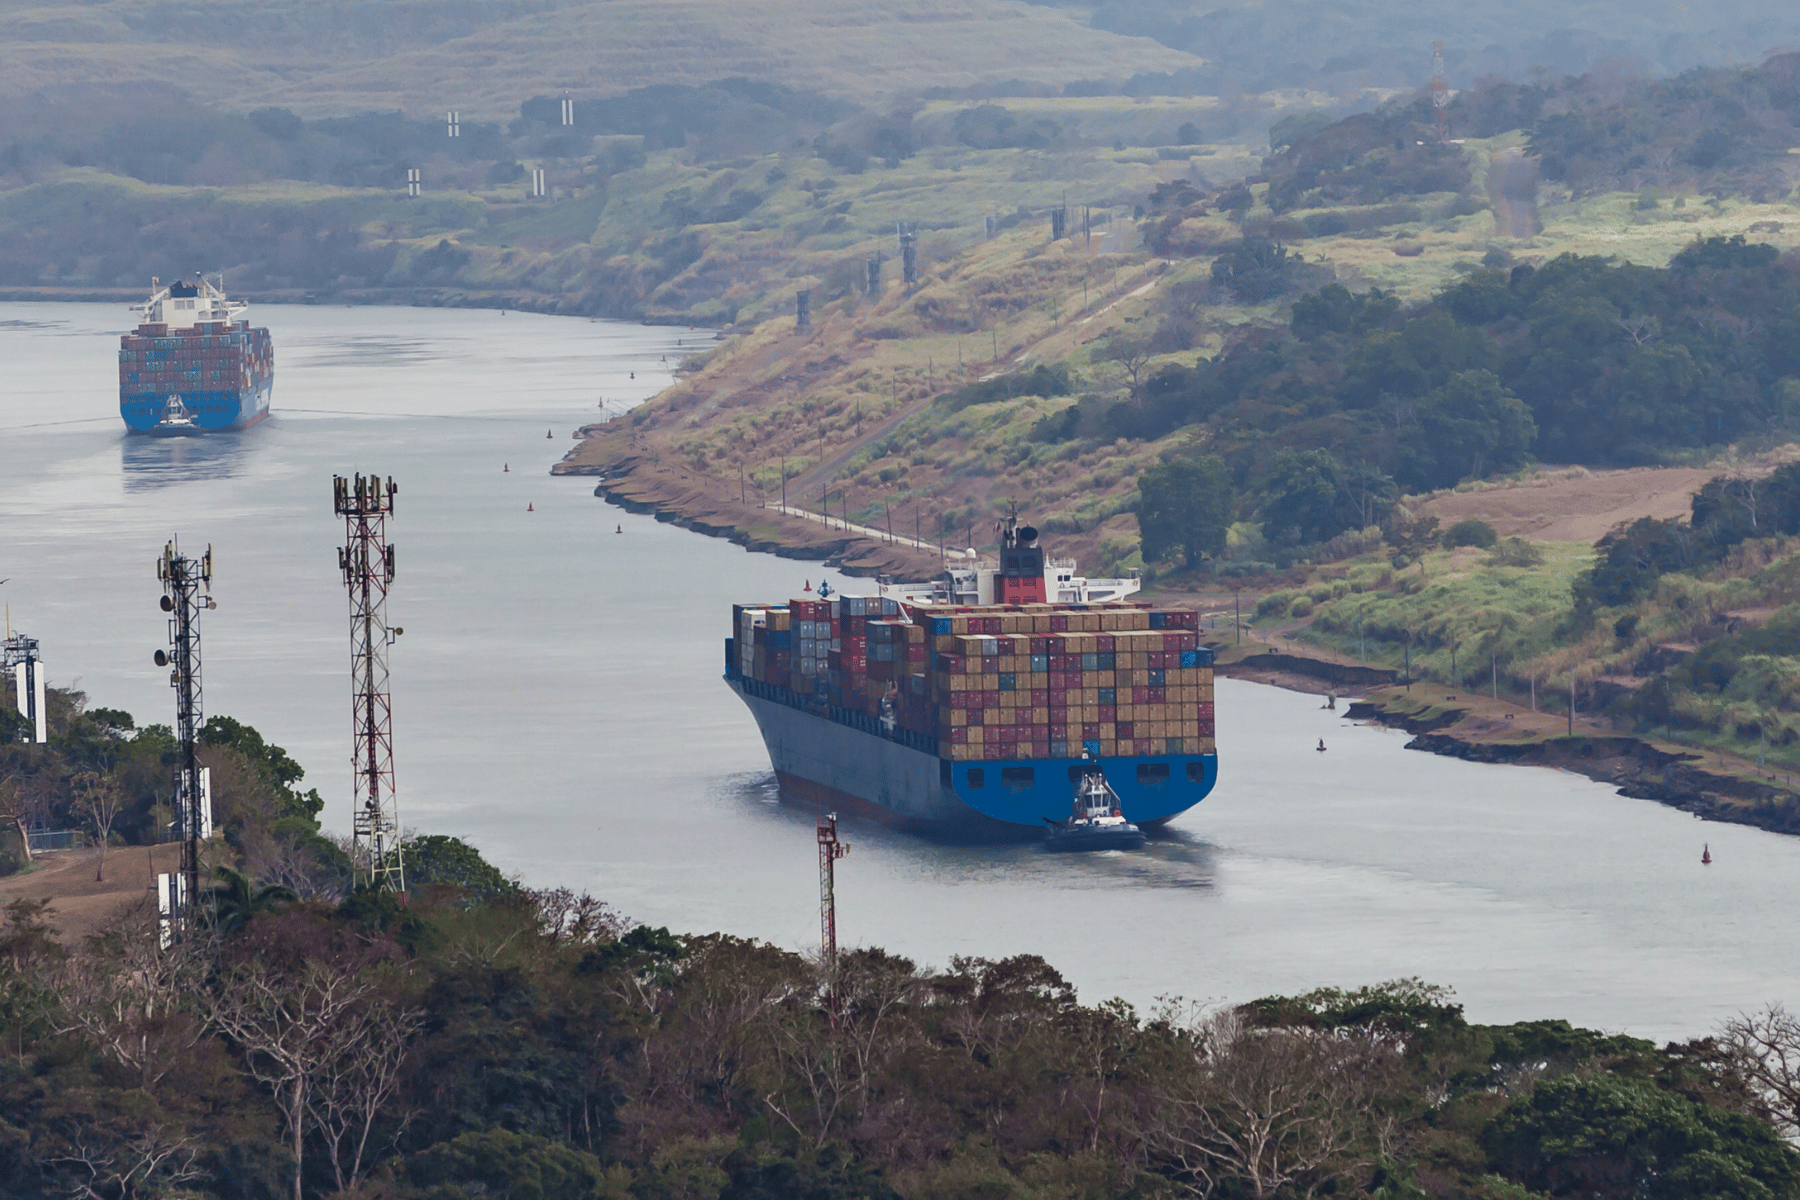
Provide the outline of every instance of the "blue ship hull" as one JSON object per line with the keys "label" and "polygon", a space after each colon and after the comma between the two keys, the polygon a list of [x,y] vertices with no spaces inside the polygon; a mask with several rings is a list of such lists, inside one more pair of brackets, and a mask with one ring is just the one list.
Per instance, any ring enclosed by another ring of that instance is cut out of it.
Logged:
{"label": "blue ship hull", "polygon": [[[725,680],[748,706],[762,733],[784,797],[908,829],[1019,840],[1043,836],[1045,818],[1058,822],[1067,816],[1079,772],[1094,765],[1085,759],[1020,759],[980,762],[950,761],[937,755],[935,739],[901,729],[885,733],[879,723],[859,713],[825,708],[789,690],[728,673]],[[1217,779],[1217,754],[1106,758],[1101,762],[1107,781],[1118,794],[1125,818],[1140,826],[1158,826],[1197,804],[1209,794]]]}
{"label": "blue ship hull", "polygon": [[272,389],[272,375],[258,382],[255,386],[239,390],[174,390],[149,394],[121,394],[120,412],[129,430],[138,433],[159,433],[157,426],[166,411],[169,395],[178,395],[183,405],[195,420],[195,426],[169,432],[188,433],[220,432],[244,429],[268,416]]}

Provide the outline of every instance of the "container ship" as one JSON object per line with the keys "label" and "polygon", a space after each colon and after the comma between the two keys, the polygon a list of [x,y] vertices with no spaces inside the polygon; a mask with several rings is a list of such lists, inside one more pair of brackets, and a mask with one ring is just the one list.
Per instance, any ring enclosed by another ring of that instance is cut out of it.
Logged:
{"label": "container ship", "polygon": [[271,338],[267,329],[253,328],[242,316],[249,305],[227,299],[222,287],[198,275],[192,282],[178,281],[165,286],[153,278],[149,300],[131,308],[142,317],[135,331],[120,338],[120,412],[129,430],[156,435],[188,435],[243,429],[268,416],[273,375]]}
{"label": "container ship", "polygon": [[997,560],[953,566],[931,584],[881,588],[879,594],[796,598],[782,604],[733,606],[733,635],[725,643],[725,680],[747,705],[761,730],[784,798],[922,831],[1016,838],[1067,816],[1074,791],[1098,766],[1128,822],[1157,827],[1204,799],[1216,782],[1212,655],[1199,641],[1198,614],[1129,601],[1137,580],[1087,580],[1075,574],[1074,563],[1046,559],[1033,529],[1008,521]]}

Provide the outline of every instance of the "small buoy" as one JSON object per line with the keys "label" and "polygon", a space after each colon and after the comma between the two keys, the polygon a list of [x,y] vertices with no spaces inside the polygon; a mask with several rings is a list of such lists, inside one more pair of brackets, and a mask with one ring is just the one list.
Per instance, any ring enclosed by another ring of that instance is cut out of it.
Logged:
{"label": "small buoy", "polygon": [[617,525],[615,529],[615,534],[622,534],[622,525]]}
{"label": "small buoy", "polygon": [[1710,865],[1712,861],[1709,844],[1703,844],[1703,853],[1701,861],[1703,865]]}
{"label": "small buoy", "polygon": [[509,473],[509,464],[503,464],[503,473]]}
{"label": "small buoy", "polygon": [[810,592],[813,590],[810,583],[810,579],[807,579],[803,588],[803,592]]}
{"label": "small buoy", "polygon": [[553,439],[553,433],[551,430],[547,430],[546,435],[547,439]]}
{"label": "small buoy", "polygon": [[1322,738],[1318,742],[1316,749],[1319,752],[1325,752],[1327,748]]}
{"label": "small buoy", "polygon": [[635,380],[635,371],[630,372],[630,379]]}
{"label": "small buoy", "polygon": [[528,502],[528,512],[534,511],[534,507],[532,503]]}

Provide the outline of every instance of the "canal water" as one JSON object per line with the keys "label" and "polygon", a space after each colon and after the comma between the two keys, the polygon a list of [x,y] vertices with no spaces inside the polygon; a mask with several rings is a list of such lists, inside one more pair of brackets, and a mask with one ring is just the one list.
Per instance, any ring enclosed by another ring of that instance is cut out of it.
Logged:
{"label": "canal water", "polygon": [[[488,311],[274,306],[252,310],[276,341],[275,416],[250,432],[195,441],[127,438],[117,416],[115,339],[131,320],[124,307],[4,305],[0,319],[0,589],[17,628],[39,638],[51,680],[146,721],[170,721],[173,695],[150,656],[166,640],[153,561],[171,536],[189,552],[214,547],[216,609],[204,619],[205,709],[250,721],[304,764],[338,830],[349,821],[348,631],[330,494],[332,473],[378,472],[399,482],[392,620],[407,630],[392,653],[397,770],[405,825],[465,837],[526,883],[588,889],[636,919],[687,931],[722,930],[805,950],[819,941],[812,814],[779,804],[755,725],[719,679],[731,602],[788,598],[822,577],[817,565],[759,555],[603,504],[587,480],[547,476],[576,427],[653,394],[704,332]],[[1050,857],[1032,848],[949,847],[851,822],[839,874],[840,936],[942,965],[953,955],[1043,954],[1090,1000],[1241,1000],[1273,992],[1414,976],[1453,987],[1475,1020],[1551,1017],[1663,1039],[1704,1034],[1731,1013],[1800,992],[1800,951],[1785,922],[1800,902],[1800,839],[1711,824],[1558,771],[1470,764],[1404,750],[1404,735],[1350,725],[1311,697],[1224,680],[1219,683],[1220,786],[1142,854]]]}

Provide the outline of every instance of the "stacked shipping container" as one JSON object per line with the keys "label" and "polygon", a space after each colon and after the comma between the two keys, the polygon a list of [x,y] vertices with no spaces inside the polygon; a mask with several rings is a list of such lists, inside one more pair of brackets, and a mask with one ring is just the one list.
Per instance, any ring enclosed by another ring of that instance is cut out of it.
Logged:
{"label": "stacked shipping container", "polygon": [[787,606],[735,606],[731,663],[736,673],[808,699],[827,715],[857,713],[930,740],[937,756],[954,761],[1215,754],[1211,653],[1199,645],[1197,614],[1140,604],[977,607],[913,607],[885,597],[838,596],[828,600],[793,599]]}

